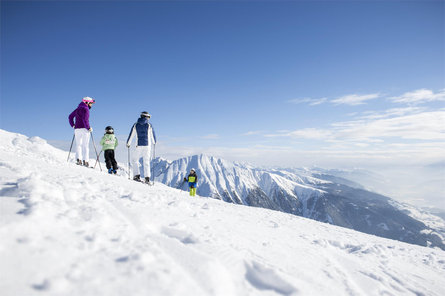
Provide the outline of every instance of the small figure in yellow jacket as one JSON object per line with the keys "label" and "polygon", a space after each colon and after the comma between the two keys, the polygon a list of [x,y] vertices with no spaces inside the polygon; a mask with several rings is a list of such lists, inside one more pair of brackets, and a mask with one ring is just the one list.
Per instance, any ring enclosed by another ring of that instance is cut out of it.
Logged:
{"label": "small figure in yellow jacket", "polygon": [[188,182],[190,194],[190,196],[195,196],[196,192],[196,187],[198,179],[194,168],[192,168],[188,177],[184,178],[184,182]]}

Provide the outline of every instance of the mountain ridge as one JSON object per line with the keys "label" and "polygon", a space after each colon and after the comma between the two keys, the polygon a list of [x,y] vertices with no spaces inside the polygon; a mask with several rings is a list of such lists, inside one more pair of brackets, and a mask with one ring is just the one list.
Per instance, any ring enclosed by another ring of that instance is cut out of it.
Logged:
{"label": "mountain ridge", "polygon": [[210,197],[232,203],[266,208],[296,215],[388,238],[399,240],[424,246],[438,247],[445,250],[445,227],[432,228],[419,220],[419,217],[413,217],[392,199],[383,195],[366,190],[364,186],[344,178],[309,170],[275,169],[256,168],[248,164],[232,162],[208,155],[203,154],[180,158],[174,161],[159,159],[154,161],[156,179],[169,186],[186,190],[188,185],[181,181],[188,171],[193,168],[197,171],[199,179],[197,193],[202,196]]}

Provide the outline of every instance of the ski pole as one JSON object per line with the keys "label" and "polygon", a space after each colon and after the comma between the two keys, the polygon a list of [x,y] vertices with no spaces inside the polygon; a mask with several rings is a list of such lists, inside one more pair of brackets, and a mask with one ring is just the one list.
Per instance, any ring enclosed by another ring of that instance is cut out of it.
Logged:
{"label": "ski pole", "polygon": [[68,163],[69,159],[72,148],[75,137],[75,134],[73,134],[73,136],[69,152],[67,160]]}
{"label": "ski pole", "polygon": [[96,162],[94,166],[94,170],[98,162],[100,163],[99,159],[102,152],[102,149],[97,157]]}
{"label": "ski pole", "polygon": [[130,147],[126,147],[128,148],[128,177],[129,181],[131,179],[130,176],[131,171],[130,158]]}
{"label": "ski pole", "polygon": [[[91,137],[95,151],[97,158],[99,158],[99,156],[97,152],[96,146],[94,140],[92,132],[90,132]],[[102,171],[101,166],[99,161],[99,166],[101,173]]]}
{"label": "ski pole", "polygon": [[[154,167],[152,164],[151,168],[152,174],[151,173],[153,184],[154,186],[155,182],[154,171]],[[153,146],[153,155],[152,160],[156,159],[155,158],[155,154],[156,156],[155,152],[156,142]]]}

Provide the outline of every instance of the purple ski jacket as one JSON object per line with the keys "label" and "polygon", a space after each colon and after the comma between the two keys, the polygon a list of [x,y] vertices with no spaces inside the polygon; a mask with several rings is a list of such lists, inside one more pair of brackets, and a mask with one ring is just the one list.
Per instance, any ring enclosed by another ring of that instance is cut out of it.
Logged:
{"label": "purple ski jacket", "polygon": [[[75,127],[75,129],[86,128],[86,129],[90,129],[89,120],[89,107],[83,102],[81,102],[78,106],[69,116],[69,122],[71,126],[71,127]],[[75,117],[75,121],[74,123],[74,119]]]}

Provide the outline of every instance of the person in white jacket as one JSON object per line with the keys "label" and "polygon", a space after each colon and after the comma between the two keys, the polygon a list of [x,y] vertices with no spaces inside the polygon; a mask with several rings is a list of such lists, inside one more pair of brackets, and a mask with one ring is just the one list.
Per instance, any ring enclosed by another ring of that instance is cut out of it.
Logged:
{"label": "person in white jacket", "polygon": [[[140,117],[137,121],[132,127],[126,143],[127,147],[130,148],[133,139],[136,137],[136,146],[134,150],[132,160],[133,176],[133,180],[142,182],[141,177],[141,173],[145,178],[145,182],[149,183],[150,179],[150,163],[152,159],[152,154],[154,150],[154,146],[156,143],[156,138],[155,133],[152,126],[148,121],[152,115],[145,111],[141,113]],[[143,168],[142,173],[140,172],[140,166]]]}

